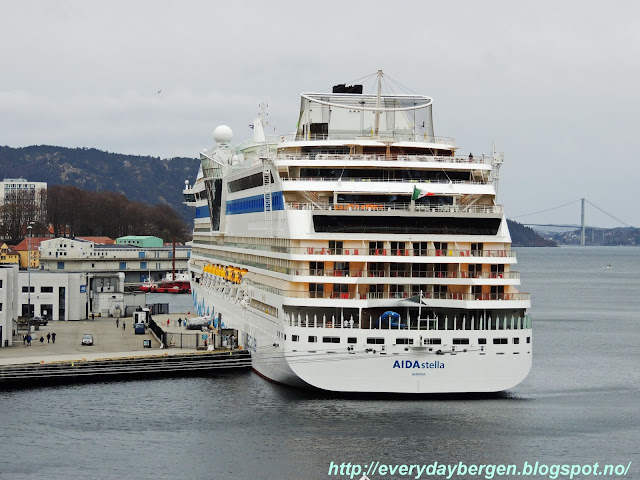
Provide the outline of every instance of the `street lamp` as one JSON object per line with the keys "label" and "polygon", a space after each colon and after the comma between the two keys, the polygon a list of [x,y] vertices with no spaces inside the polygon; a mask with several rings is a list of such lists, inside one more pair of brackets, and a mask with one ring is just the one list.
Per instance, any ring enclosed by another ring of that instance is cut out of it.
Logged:
{"label": "street lamp", "polygon": [[27,227],[28,231],[28,320],[27,324],[28,328],[28,334],[30,334],[30,324],[32,316],[31,313],[31,302],[30,298],[31,288],[30,274],[31,266],[31,242],[32,230],[34,222],[29,222]]}

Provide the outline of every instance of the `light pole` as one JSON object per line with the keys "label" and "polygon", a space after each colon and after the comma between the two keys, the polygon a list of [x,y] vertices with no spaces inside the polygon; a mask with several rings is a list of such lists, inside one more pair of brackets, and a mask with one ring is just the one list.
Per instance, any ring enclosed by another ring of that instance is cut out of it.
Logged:
{"label": "light pole", "polygon": [[32,316],[31,313],[31,302],[30,298],[31,288],[30,276],[31,264],[31,240],[33,224],[35,222],[29,222],[27,227],[28,231],[28,320],[27,324],[28,328],[28,334],[30,334],[30,324]]}

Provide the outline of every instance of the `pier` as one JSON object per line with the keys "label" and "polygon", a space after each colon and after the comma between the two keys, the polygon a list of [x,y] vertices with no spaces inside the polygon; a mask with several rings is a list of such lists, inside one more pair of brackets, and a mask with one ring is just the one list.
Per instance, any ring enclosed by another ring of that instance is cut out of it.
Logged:
{"label": "pier", "polygon": [[[0,350],[0,388],[17,387],[33,387],[60,384],[99,382],[113,380],[141,379],[213,375],[223,372],[239,372],[250,368],[250,352],[241,349],[221,348],[214,350],[200,350],[196,348],[166,348],[148,328],[144,334],[134,334],[133,318],[118,319],[117,327],[115,318],[97,318],[93,321],[63,322],[50,322],[33,333],[32,345],[28,346],[21,341],[14,341],[14,346]],[[153,316],[160,325],[170,319],[175,325],[177,318],[184,315],[172,314]],[[81,345],[83,334],[92,334],[95,342],[92,346]],[[200,332],[183,330],[185,336],[190,334],[195,338]],[[47,334],[56,333],[55,343],[47,339]]]}

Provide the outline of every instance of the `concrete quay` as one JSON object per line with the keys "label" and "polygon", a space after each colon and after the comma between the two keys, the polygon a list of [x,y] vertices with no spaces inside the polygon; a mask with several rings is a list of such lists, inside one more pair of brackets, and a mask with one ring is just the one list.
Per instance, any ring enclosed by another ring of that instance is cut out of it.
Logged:
{"label": "concrete quay", "polygon": [[[32,345],[28,346],[17,340],[12,347],[0,349],[0,387],[10,384],[31,385],[85,381],[100,381],[110,378],[148,378],[154,376],[209,374],[225,369],[244,369],[249,367],[249,353],[242,350],[221,349],[212,352],[186,348],[161,348],[161,344],[149,328],[144,334],[134,334],[133,318],[120,318],[116,327],[116,318],[97,318],[93,320],[72,322],[50,322],[32,334]],[[178,327],[177,319],[193,316],[182,314],[153,315],[153,320],[164,329],[177,333],[197,335],[201,333]],[[83,334],[93,334],[94,346],[82,346],[81,341]],[[47,334],[56,332],[56,341],[47,341]],[[143,340],[150,340],[151,348],[144,348]],[[40,342],[40,336],[45,340]]]}

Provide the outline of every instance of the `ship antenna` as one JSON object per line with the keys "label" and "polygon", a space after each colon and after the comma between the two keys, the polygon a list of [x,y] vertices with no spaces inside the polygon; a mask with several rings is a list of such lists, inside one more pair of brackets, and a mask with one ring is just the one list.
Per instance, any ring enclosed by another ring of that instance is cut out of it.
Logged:
{"label": "ship antenna", "polygon": [[378,85],[376,101],[375,124],[375,137],[379,137],[379,129],[380,115],[381,95],[382,83],[383,71],[378,69],[377,75],[378,81],[377,79]]}

